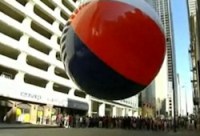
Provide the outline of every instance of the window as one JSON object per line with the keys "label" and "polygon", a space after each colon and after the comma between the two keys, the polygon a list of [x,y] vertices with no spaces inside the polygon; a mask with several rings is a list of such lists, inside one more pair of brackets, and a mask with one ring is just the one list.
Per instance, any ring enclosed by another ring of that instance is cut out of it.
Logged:
{"label": "window", "polygon": [[26,60],[28,65],[32,66],[39,69],[46,71],[48,70],[49,64],[48,64],[45,62],[39,59],[29,55],[27,56],[27,60]]}
{"label": "window", "polygon": [[39,87],[45,88],[48,82],[47,80],[39,78],[39,77],[34,76],[27,74],[25,74],[24,79],[25,83],[31,84]]}
{"label": "window", "polygon": [[52,34],[50,32],[43,28],[35,22],[33,20],[31,23],[31,28],[39,34],[49,39],[51,38]]}
{"label": "window", "polygon": [[52,3],[52,0],[41,0],[41,2],[42,2],[50,8],[50,9],[54,10],[55,9],[55,5]]}
{"label": "window", "polygon": [[44,20],[48,22],[49,24],[53,24],[54,20],[54,19],[47,14],[46,13],[45,11],[41,9],[38,5],[35,5],[34,8],[34,12],[40,17]]}

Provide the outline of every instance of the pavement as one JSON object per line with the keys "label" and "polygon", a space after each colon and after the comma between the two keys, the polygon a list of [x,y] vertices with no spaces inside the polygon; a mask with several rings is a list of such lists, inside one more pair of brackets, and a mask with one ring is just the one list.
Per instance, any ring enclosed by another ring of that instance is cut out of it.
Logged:
{"label": "pavement", "polygon": [[0,123],[0,129],[23,129],[27,128],[25,129],[30,128],[30,129],[33,128],[58,128],[58,126],[56,125],[46,125],[32,124],[28,124],[18,123],[14,124]]}
{"label": "pavement", "polygon": [[35,128],[27,129],[23,128],[25,129],[4,129],[0,130],[0,136],[200,136],[200,131],[191,131],[185,130],[179,131],[175,133],[173,131],[167,132],[160,131],[154,132],[156,131],[137,130],[132,130],[114,129],[95,128],[69,128],[71,129],[63,128],[43,128],[39,129]]}

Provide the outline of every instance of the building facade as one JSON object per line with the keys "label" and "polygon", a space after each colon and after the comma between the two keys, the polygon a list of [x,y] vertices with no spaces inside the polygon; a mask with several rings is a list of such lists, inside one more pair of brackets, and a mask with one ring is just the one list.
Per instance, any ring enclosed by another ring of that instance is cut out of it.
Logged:
{"label": "building facade", "polygon": [[196,0],[186,0],[188,1],[188,5],[189,11],[188,9],[189,12],[190,17],[192,15],[196,15]]}
{"label": "building facade", "polygon": [[190,56],[190,65],[191,63],[190,67],[192,74],[192,78],[191,80],[193,88],[193,98],[194,108],[194,112],[196,115],[200,115],[200,75],[199,77],[200,69],[200,62],[199,64],[200,56],[200,38],[199,40],[200,32],[199,33],[200,25],[200,2],[196,0],[188,0],[188,10],[190,29],[190,46],[189,50]]}
{"label": "building facade", "polygon": [[112,116],[130,116],[134,115],[137,116],[138,104],[138,97],[137,95],[128,99],[119,101],[106,101],[98,99],[88,95],[77,87],[68,77],[65,73],[63,64],[60,58],[60,47],[59,42],[63,27],[69,17],[78,4],[72,0],[1,0],[0,3],[0,81],[1,86],[0,89],[0,121],[6,120],[11,122],[15,121],[37,123],[48,123],[45,121],[50,120],[55,121],[56,115],[59,113],[76,114],[94,116],[103,116],[107,115]]}
{"label": "building facade", "polygon": [[[155,79],[155,81],[146,89],[149,90],[149,87],[151,91],[145,91],[142,93],[148,93],[145,95],[152,98],[149,99],[152,99],[155,103],[153,104],[154,110],[155,115],[160,115],[173,116],[174,111],[173,109],[172,96],[175,95],[175,107],[177,115],[178,113],[178,104],[177,95],[178,97],[177,90],[176,69],[175,52],[173,32],[172,18],[171,7],[171,1],[169,0],[146,0],[156,11],[161,20],[166,38],[166,54],[165,59],[161,68],[160,71]],[[170,103],[172,106],[167,105]],[[152,90],[152,85],[154,86]],[[146,101],[145,98],[144,101]],[[150,95],[148,94],[151,93]]]}

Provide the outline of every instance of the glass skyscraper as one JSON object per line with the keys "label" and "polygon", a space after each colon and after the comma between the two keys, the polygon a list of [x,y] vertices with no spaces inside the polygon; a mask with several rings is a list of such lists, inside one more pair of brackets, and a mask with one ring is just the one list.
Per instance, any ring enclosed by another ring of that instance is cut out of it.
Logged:
{"label": "glass skyscraper", "polygon": [[[150,91],[154,91],[156,92],[152,93],[149,91],[147,92],[152,94],[156,96],[147,95],[149,96],[156,99],[155,101],[156,103],[154,104],[156,108],[158,106],[157,101],[161,99],[166,103],[160,105],[166,105],[166,112],[168,112],[168,115],[173,115],[173,91],[175,91],[176,101],[175,100],[176,111],[178,111],[177,109],[178,105],[177,94],[177,90],[176,71],[176,67],[175,52],[175,48],[173,34],[172,16],[171,5],[171,1],[169,0],[146,0],[156,11],[158,14],[161,20],[166,38],[166,57],[162,67],[159,74],[157,76],[155,80],[155,89]],[[156,109],[157,113],[162,109]],[[167,76],[167,80],[166,78]]]}

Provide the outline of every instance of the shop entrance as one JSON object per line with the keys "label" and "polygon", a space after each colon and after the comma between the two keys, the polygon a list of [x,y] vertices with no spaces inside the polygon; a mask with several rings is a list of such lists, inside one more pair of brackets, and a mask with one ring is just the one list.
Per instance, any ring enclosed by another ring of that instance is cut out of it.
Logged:
{"label": "shop entrance", "polygon": [[13,104],[9,101],[7,100],[0,100],[0,123],[3,122],[7,121],[6,120],[6,116],[9,111],[11,111],[12,107]]}
{"label": "shop entrance", "polygon": [[7,113],[11,110],[11,107],[4,106],[0,106],[0,123],[5,122],[5,117]]}

